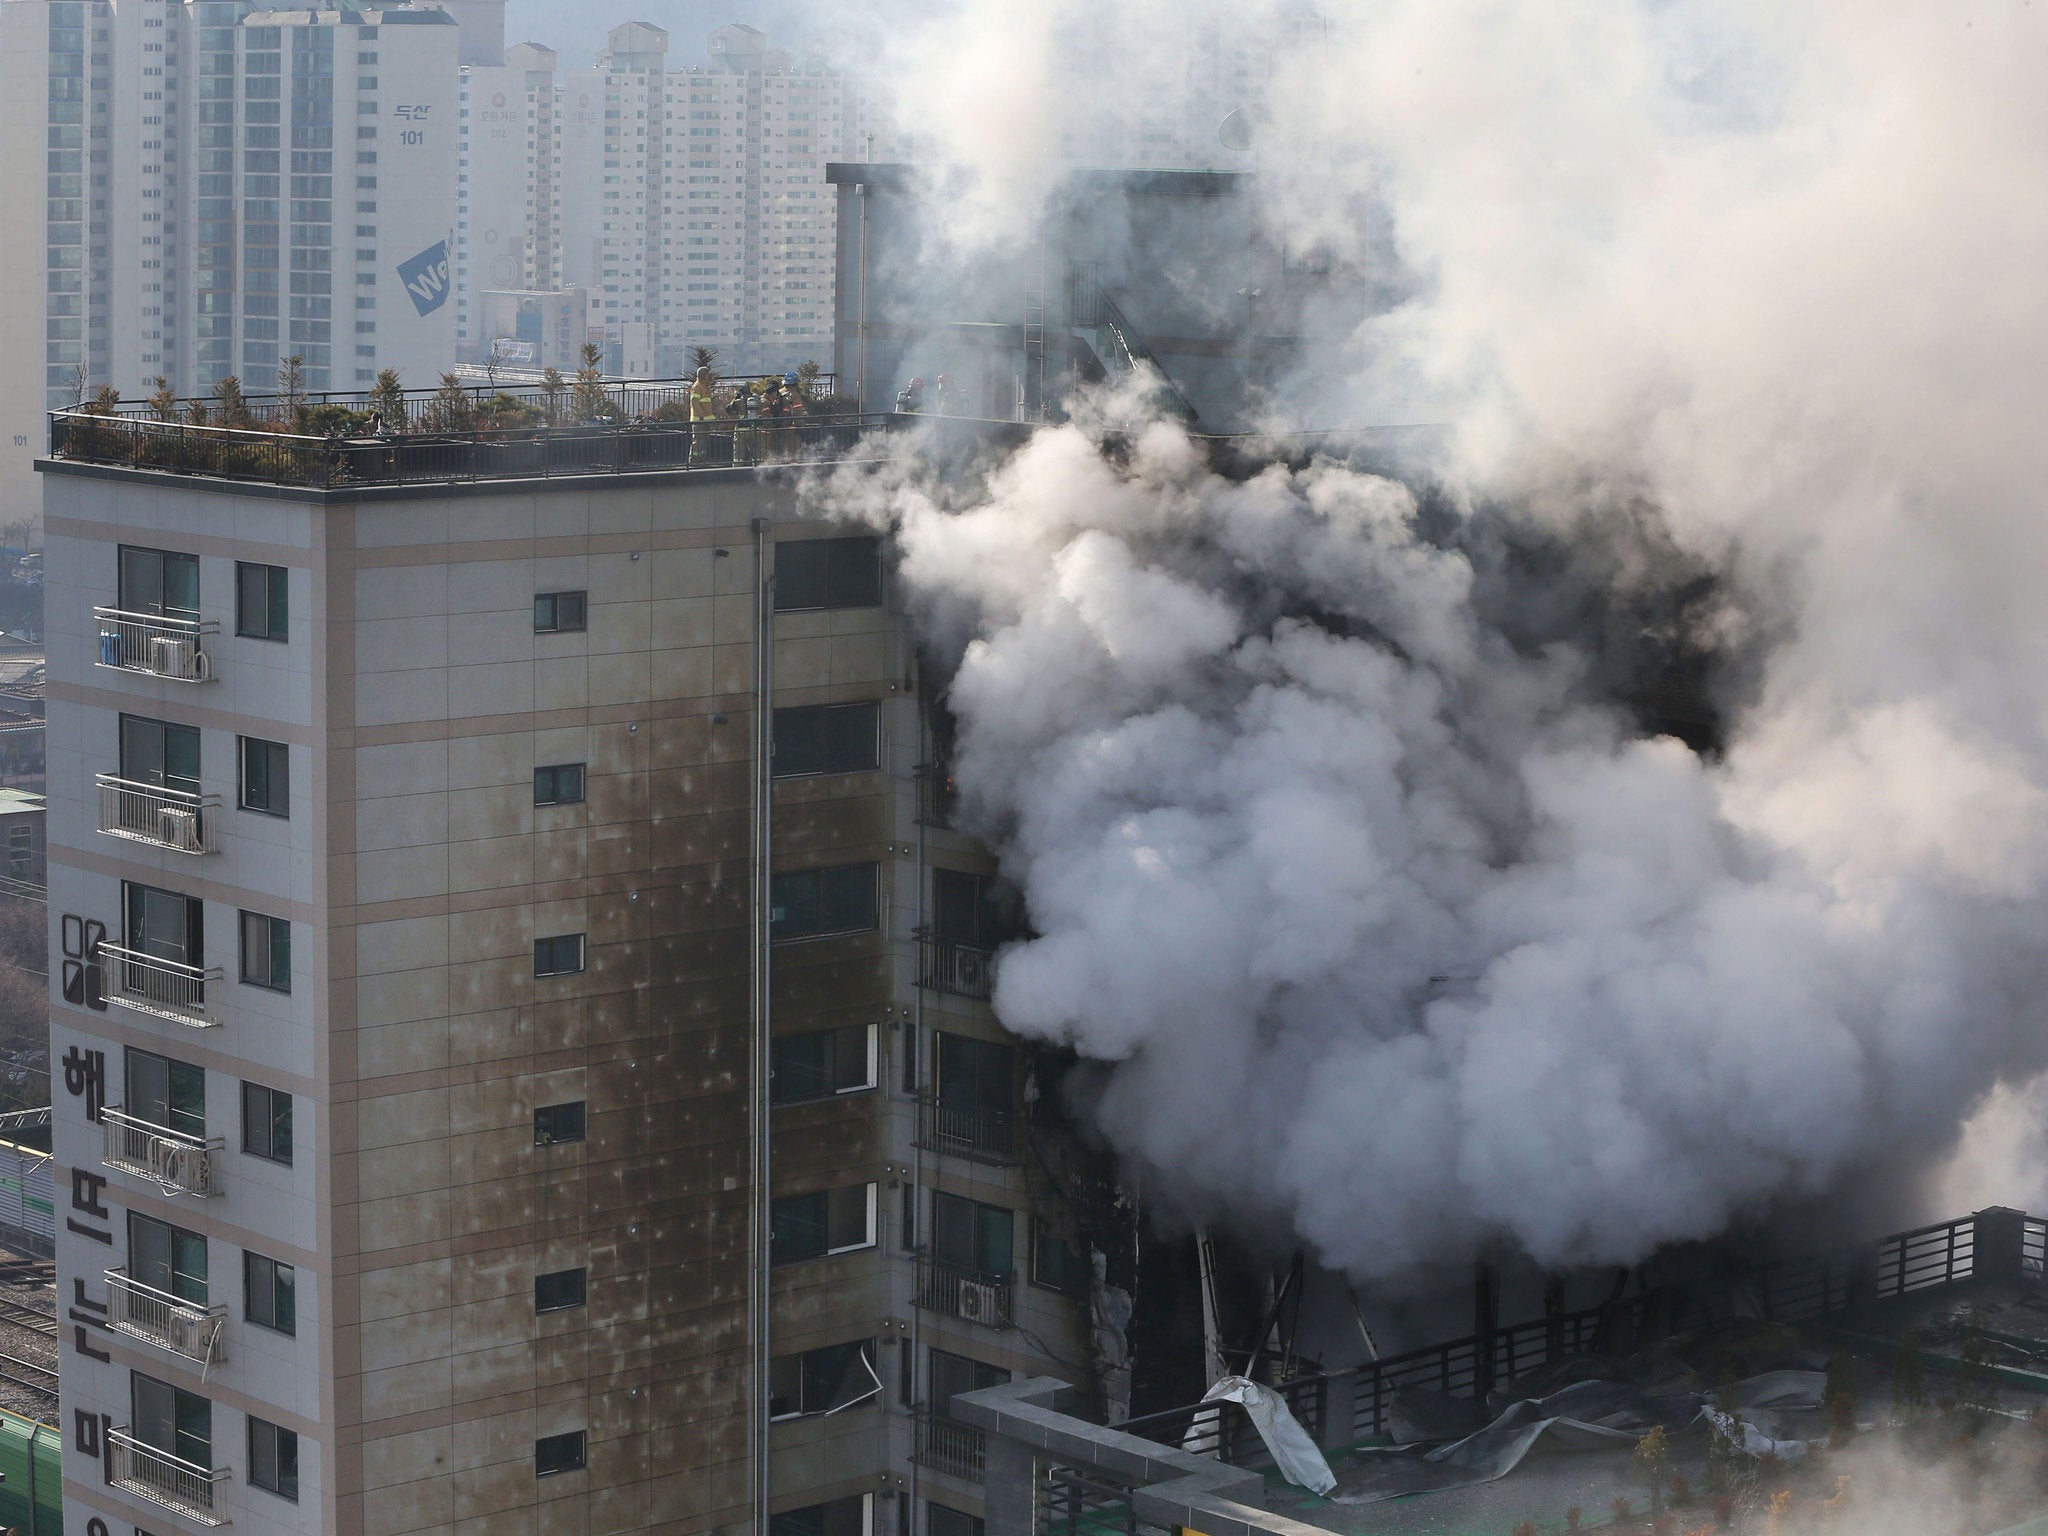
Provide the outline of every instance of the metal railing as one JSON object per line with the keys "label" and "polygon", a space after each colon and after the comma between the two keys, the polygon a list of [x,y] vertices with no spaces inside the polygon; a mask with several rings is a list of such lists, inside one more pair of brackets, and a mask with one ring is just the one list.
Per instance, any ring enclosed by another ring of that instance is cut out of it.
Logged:
{"label": "metal railing", "polygon": [[207,986],[223,976],[219,967],[198,967],[103,942],[98,948],[106,971],[106,995],[108,1002],[152,1015],[205,1028],[217,1025],[219,1020],[208,1015]]}
{"label": "metal railing", "polygon": [[1889,1297],[1955,1283],[1974,1274],[1976,1222],[1975,1215],[1890,1236],[1878,1244],[1875,1289],[1877,1297]]}
{"label": "metal railing", "polygon": [[205,682],[212,679],[212,657],[206,649],[206,637],[218,633],[218,623],[191,618],[135,613],[97,605],[92,610],[98,625],[97,666],[139,673],[182,682]]}
{"label": "metal railing", "polygon": [[182,1193],[204,1198],[220,1193],[220,1156],[225,1150],[224,1138],[196,1139],[127,1115],[119,1106],[103,1108],[104,1165],[156,1181],[169,1194]]}
{"label": "metal railing", "polygon": [[953,779],[949,769],[944,764],[922,764],[915,769],[918,782],[918,821],[925,826],[941,829],[950,829],[957,798]]}
{"label": "metal railing", "polygon": [[225,1360],[224,1335],[227,1309],[190,1302],[135,1280],[122,1268],[104,1271],[109,1293],[109,1325],[113,1330],[147,1341],[209,1369]]}
{"label": "metal railing", "polygon": [[928,1255],[917,1257],[917,1284],[915,1304],[921,1309],[999,1330],[1013,1326],[1013,1277],[956,1264]]}
{"label": "metal railing", "polygon": [[1132,1503],[1132,1489],[1127,1485],[1109,1482],[1064,1465],[1047,1466],[1040,1484],[1038,1536],[1137,1536],[1140,1529]]}
{"label": "metal railing", "polygon": [[920,938],[920,985],[931,990],[982,1000],[992,998],[994,950],[933,937]]}
{"label": "metal railing", "polygon": [[919,1096],[918,1148],[1000,1166],[1015,1163],[1018,1155],[1017,1118],[1014,1111],[951,1103],[929,1094]]}
{"label": "metal railing", "polygon": [[308,489],[335,489],[740,468],[782,463],[844,461],[863,439],[886,430],[895,418],[879,413],[700,422],[645,419],[562,426],[410,428],[401,433],[326,437],[244,427],[226,427],[69,411],[51,416],[51,454],[57,459]]}
{"label": "metal railing", "polygon": [[986,1431],[952,1420],[925,1407],[914,1410],[917,1426],[914,1455],[920,1465],[969,1481],[980,1482],[985,1478],[987,1459]]}
{"label": "metal railing", "polygon": [[112,1483],[209,1526],[224,1525],[222,1488],[231,1474],[225,1469],[212,1469],[191,1463],[135,1437],[127,1425],[110,1429],[107,1438]]}
{"label": "metal railing", "polygon": [[100,798],[99,830],[104,833],[194,855],[218,853],[220,797],[123,779],[114,774],[100,773],[95,776]]}

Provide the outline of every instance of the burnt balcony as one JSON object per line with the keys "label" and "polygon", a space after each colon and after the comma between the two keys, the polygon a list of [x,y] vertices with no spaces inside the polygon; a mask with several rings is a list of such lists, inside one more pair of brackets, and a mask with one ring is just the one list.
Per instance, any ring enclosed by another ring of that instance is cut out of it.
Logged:
{"label": "burnt balcony", "polygon": [[105,971],[105,994],[109,1003],[195,1027],[215,1027],[221,1021],[208,1013],[208,987],[222,978],[220,967],[199,967],[104,942],[98,947]]}
{"label": "burnt balcony", "polygon": [[209,1369],[223,1362],[226,1308],[193,1303],[134,1280],[125,1269],[104,1271],[109,1293],[109,1328],[142,1340]]}
{"label": "burnt balcony", "polygon": [[102,1113],[104,1136],[103,1165],[158,1182],[167,1195],[185,1194],[203,1198],[220,1193],[220,1166],[225,1147],[224,1138],[197,1139],[127,1115],[119,1106],[106,1107]]}
{"label": "burnt balcony", "polygon": [[117,608],[95,606],[93,613],[98,626],[97,666],[182,682],[203,683],[213,679],[212,659],[207,638],[218,633],[218,623],[179,616],[127,612]]}
{"label": "burnt balcony", "polygon": [[986,1476],[987,1444],[985,1431],[956,1421],[925,1408],[915,1410],[917,1428],[914,1457],[920,1465],[967,1481],[982,1482]]}
{"label": "burnt balcony", "polygon": [[195,1465],[134,1436],[126,1425],[110,1429],[107,1435],[111,1482],[123,1489],[186,1516],[200,1525],[217,1526],[226,1524],[223,1489],[230,1476],[226,1470]]}
{"label": "burnt balcony", "polygon": [[213,854],[219,852],[220,797],[128,780],[109,773],[96,774],[100,805],[98,829],[105,834],[193,855]]}
{"label": "burnt balcony", "polygon": [[1007,1329],[1013,1325],[1014,1277],[955,1264],[929,1255],[918,1256],[916,1305],[922,1310],[995,1329]]}
{"label": "burnt balcony", "polygon": [[918,782],[918,821],[925,826],[938,829],[948,829],[952,827],[957,795],[950,769],[942,763],[920,764],[915,771]]}
{"label": "burnt balcony", "polygon": [[936,937],[920,937],[920,985],[930,990],[986,1001],[992,997],[995,950]]}
{"label": "burnt balcony", "polygon": [[950,1102],[933,1095],[920,1095],[917,1145],[924,1150],[1000,1166],[1014,1164],[1018,1159],[1017,1116],[1013,1110]]}

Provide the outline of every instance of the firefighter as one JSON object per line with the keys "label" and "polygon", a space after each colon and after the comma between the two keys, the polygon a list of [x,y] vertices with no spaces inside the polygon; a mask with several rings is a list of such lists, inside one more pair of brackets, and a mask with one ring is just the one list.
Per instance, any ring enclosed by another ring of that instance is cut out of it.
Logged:
{"label": "firefighter", "polygon": [[688,407],[690,423],[690,465],[696,466],[704,462],[710,453],[710,443],[717,417],[715,398],[715,381],[711,368],[702,365],[697,370],[688,394]]}

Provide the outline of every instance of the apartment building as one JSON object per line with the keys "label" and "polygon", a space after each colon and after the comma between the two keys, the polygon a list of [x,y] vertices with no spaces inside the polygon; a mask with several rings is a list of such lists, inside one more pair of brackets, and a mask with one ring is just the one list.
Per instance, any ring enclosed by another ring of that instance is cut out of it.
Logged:
{"label": "apartment building", "polygon": [[[557,70],[554,53],[530,43],[511,50],[501,68],[474,67],[463,71],[461,195],[456,234],[458,331],[467,358],[562,366],[554,336],[539,326],[506,334],[487,322],[496,314],[539,314],[541,296],[565,288],[588,292],[587,337],[605,347],[610,371],[630,375],[686,373],[693,347],[716,347],[727,372],[783,371],[829,351],[833,320],[835,222],[823,170],[828,160],[861,159],[879,125],[853,80],[819,64],[795,64],[756,29],[735,23],[711,34],[712,68],[670,69],[667,33],[644,22],[614,27],[593,68]],[[490,305],[483,296],[521,289],[535,296],[522,310]]]}
{"label": "apartment building", "polygon": [[975,1536],[985,1441],[948,1413],[954,1395],[1020,1374],[1058,1374],[1112,1400],[1128,1390],[1115,1339],[1114,1211],[989,1005],[992,953],[1014,922],[985,851],[952,829],[914,645],[894,603],[884,541],[796,516],[791,484],[756,470],[669,470],[464,483],[407,475],[401,438],[378,485],[293,485],[290,461],[221,458],[219,475],[138,471],[101,424],[46,463],[52,1002],[67,1517],[77,1530],[328,1532],[741,1532],[796,1536]]}

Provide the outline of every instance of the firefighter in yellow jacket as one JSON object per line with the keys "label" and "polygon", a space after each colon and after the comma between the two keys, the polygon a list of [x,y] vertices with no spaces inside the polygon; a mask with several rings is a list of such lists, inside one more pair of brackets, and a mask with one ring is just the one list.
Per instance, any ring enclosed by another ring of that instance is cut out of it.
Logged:
{"label": "firefighter in yellow jacket", "polygon": [[711,369],[706,365],[697,370],[689,391],[688,401],[691,429],[690,462],[693,466],[704,463],[710,455],[710,441],[716,429],[715,380]]}

